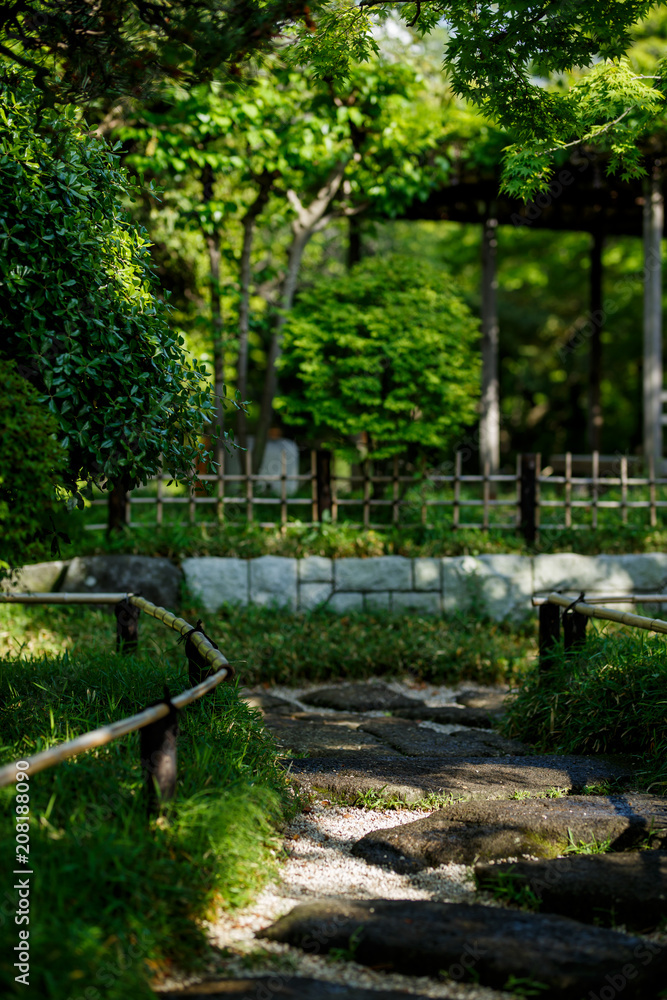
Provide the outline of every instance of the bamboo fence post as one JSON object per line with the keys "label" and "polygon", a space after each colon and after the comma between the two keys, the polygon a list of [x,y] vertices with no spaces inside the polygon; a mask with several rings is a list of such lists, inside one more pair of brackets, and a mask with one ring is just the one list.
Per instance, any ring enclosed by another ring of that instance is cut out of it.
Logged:
{"label": "bamboo fence post", "polygon": [[453,530],[459,529],[460,524],[460,492],[461,482],[462,454],[458,450],[455,455],[455,466],[453,490]]}
{"label": "bamboo fence post", "polygon": [[311,495],[311,522],[314,526],[318,522],[319,518],[318,493],[317,470],[317,457],[315,449],[310,449],[310,473]]}
{"label": "bamboo fence post", "polygon": [[281,478],[280,482],[281,490],[280,518],[281,520],[281,534],[286,534],[287,516],[287,497],[286,474],[287,468],[286,453],[285,449],[281,449]]}
{"label": "bamboo fence post", "polygon": [[567,452],[565,458],[565,528],[571,528],[572,524],[572,509],[571,505],[572,497],[572,452]]}
{"label": "bamboo fence post", "polygon": [[628,477],[628,469],[627,456],[623,455],[621,458],[621,498],[622,520],[623,524],[627,524],[628,520],[627,495],[628,491],[627,479]]}
{"label": "bamboo fence post", "polygon": [[393,463],[392,499],[392,521],[394,525],[398,525],[400,518],[400,508],[399,497],[400,493],[399,474],[399,463],[398,456],[394,456]]}
{"label": "bamboo fence post", "polygon": [[252,452],[249,447],[246,452],[245,459],[246,501],[246,516],[249,523],[253,522],[253,494],[252,471]]}

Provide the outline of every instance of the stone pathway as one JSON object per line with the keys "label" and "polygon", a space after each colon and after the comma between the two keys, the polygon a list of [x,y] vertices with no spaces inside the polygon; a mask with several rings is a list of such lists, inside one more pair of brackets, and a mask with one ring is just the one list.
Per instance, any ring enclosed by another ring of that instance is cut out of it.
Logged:
{"label": "stone pathway", "polygon": [[204,981],[162,994],[162,998],[228,996],[244,1000],[393,1000],[407,995],[455,1000],[497,1000],[517,995],[578,1000],[613,1000],[618,996],[656,1000],[667,986],[667,798],[633,792],[631,767],[626,759],[534,755],[516,741],[504,739],[491,728],[502,710],[503,690],[466,687],[451,689],[372,683],[304,690],[274,689],[249,693],[248,701],[263,713],[266,726],[284,748],[290,775],[311,803],[286,832],[287,859],[280,880],[243,913],[222,916],[210,929],[212,940],[222,948],[220,962]]}

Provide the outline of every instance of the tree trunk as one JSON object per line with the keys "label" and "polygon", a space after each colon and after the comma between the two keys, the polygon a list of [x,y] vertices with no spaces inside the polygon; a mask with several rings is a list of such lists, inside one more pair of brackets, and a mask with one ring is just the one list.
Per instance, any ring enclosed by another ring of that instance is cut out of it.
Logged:
{"label": "tree trunk", "polygon": [[[209,432],[214,440],[214,455],[217,462],[221,461],[224,437],[224,354],[223,323],[220,293],[220,233],[215,229],[211,232],[204,232],[209,256],[209,279],[214,367],[215,421]],[[207,163],[202,171],[203,199],[205,205],[212,200],[214,177],[211,165]]]}
{"label": "tree trunk", "polygon": [[498,473],[500,459],[499,448],[499,433],[500,425],[499,402],[498,343],[499,335],[497,309],[497,281],[496,266],[497,244],[497,219],[490,218],[484,223],[482,251],[482,389],[480,427],[480,463],[482,471],[488,466],[491,475]]}
{"label": "tree trunk", "polygon": [[276,366],[281,354],[282,331],[286,321],[287,313],[292,307],[301,262],[305,248],[312,233],[312,231],[295,236],[292,243],[281,303],[281,310],[276,318],[270,346],[260,413],[255,435],[253,454],[253,472],[258,473],[262,461],[272,417],[274,400],[277,389],[277,373]]}
{"label": "tree trunk", "polygon": [[[240,268],[241,295],[239,309],[239,335],[237,373],[237,387],[242,402],[246,402],[248,367],[248,342],[250,310],[249,306],[251,275],[251,256],[256,220],[268,201],[273,183],[277,175],[277,171],[263,173],[259,179],[259,190],[255,200],[246,213],[243,219],[243,243]],[[247,419],[245,409],[240,409],[237,418],[237,442],[244,450],[247,446]]]}
{"label": "tree trunk", "polygon": [[108,496],[108,513],[107,536],[122,531],[127,522],[127,507],[128,507],[126,495],[129,488],[129,481],[123,477],[114,485]]}
{"label": "tree trunk", "polygon": [[294,237],[290,248],[287,271],[284,279],[279,313],[275,322],[268,358],[260,414],[256,430],[253,452],[253,472],[258,473],[262,461],[273,412],[273,403],[277,389],[277,375],[276,366],[281,354],[282,331],[294,299],[302,256],[309,239],[329,222],[332,217],[326,213],[338,190],[343,178],[346,162],[340,160],[330,173],[324,185],[306,208],[293,190],[288,190],[287,196],[297,215],[292,225]]}
{"label": "tree trunk", "polygon": [[347,267],[350,269],[362,260],[362,250],[361,221],[358,215],[350,215],[348,221]]}
{"label": "tree trunk", "polygon": [[661,475],[662,459],[662,427],[661,423],[663,378],[662,355],[662,287],[661,272],[662,268],[661,245],[664,212],[660,166],[658,162],[653,166],[651,177],[645,182],[644,221],[644,335],[643,386],[644,459],[646,463],[653,459],[656,474]]}
{"label": "tree trunk", "polygon": [[210,287],[212,331],[214,362],[215,422],[212,435],[215,440],[214,450],[215,458],[219,462],[222,454],[224,435],[224,409],[223,400],[225,395],[224,376],[224,351],[223,328],[220,294],[220,234],[216,231],[206,235],[210,267],[209,281]]}
{"label": "tree trunk", "polygon": [[601,401],[601,376],[602,346],[601,337],[603,321],[602,296],[602,256],[604,241],[602,233],[598,231],[593,234],[593,242],[591,248],[591,268],[590,275],[591,331],[589,359],[589,443],[591,451],[600,451],[603,420]]}

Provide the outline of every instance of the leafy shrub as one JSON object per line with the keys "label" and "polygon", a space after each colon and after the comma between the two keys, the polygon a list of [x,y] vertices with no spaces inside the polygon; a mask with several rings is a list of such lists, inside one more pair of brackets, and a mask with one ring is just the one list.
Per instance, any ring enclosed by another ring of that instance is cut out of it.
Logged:
{"label": "leafy shrub", "polygon": [[72,106],[59,111],[40,108],[37,90],[12,90],[0,84],[0,296],[4,304],[0,320],[0,357],[17,361],[19,373],[38,390],[39,397],[57,421],[58,436],[68,455],[68,467],[57,481],[75,490],[77,480],[89,478],[101,483],[143,482],[157,471],[163,454],[165,467],[178,479],[189,479],[198,448],[192,440],[214,412],[210,392],[202,386],[203,370],[189,363],[180,337],[169,329],[167,307],[156,298],[155,281],[149,265],[149,245],[144,232],[126,219],[121,202],[132,193],[129,179],[118,163],[119,155],[103,140],[93,137]]}
{"label": "leafy shrub", "polygon": [[462,427],[475,421],[479,389],[478,324],[454,287],[450,277],[421,260],[395,255],[365,259],[343,277],[320,282],[315,288],[302,294],[286,325],[280,372],[286,391],[277,403],[289,423],[307,428],[312,439],[325,439],[328,446],[351,449],[351,438],[365,431],[369,437],[369,450],[376,459],[428,449],[450,452]]}

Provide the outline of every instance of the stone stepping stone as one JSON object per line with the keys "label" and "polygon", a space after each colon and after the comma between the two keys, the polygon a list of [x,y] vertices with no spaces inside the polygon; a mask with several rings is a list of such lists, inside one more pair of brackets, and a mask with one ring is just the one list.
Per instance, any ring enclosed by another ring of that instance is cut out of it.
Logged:
{"label": "stone stepping stone", "polygon": [[184,997],[193,1000],[205,1000],[210,997],[227,997],[233,1000],[272,1000],[277,997],[286,1000],[408,1000],[411,996],[419,1000],[427,1000],[423,995],[381,990],[370,990],[346,984],[297,977],[291,974],[278,971],[270,975],[246,979],[213,980],[194,985],[182,990],[171,992],[154,991],[163,1000],[179,1000]]}
{"label": "stone stepping stone", "polygon": [[473,690],[459,692],[456,696],[457,703],[468,708],[481,709],[496,715],[504,713],[504,704],[509,692],[508,689],[504,689],[490,688],[491,689]]}
{"label": "stone stepping stone", "polygon": [[519,756],[492,760],[479,757],[455,758],[442,756],[407,758],[392,754],[362,752],[357,755],[351,754],[340,760],[324,756],[290,760],[290,777],[307,792],[332,794],[353,803],[361,793],[374,792],[411,804],[434,794],[458,798],[492,800],[509,798],[516,793],[525,792],[539,797],[551,789],[579,791],[586,786],[614,780],[629,783],[632,779],[632,770],[623,761],[598,757],[546,755]]}
{"label": "stone stepping stone", "polygon": [[363,723],[360,727],[364,732],[369,733],[400,753],[411,757],[440,755],[488,757],[496,757],[526,753],[527,747],[515,740],[508,739],[492,732],[459,732],[447,734],[391,718],[377,718]]}
{"label": "stone stepping stone", "polygon": [[351,724],[337,716],[333,717],[314,714],[298,713],[292,716],[265,716],[264,723],[265,727],[281,746],[296,753],[306,753],[322,757],[328,757],[344,759],[352,753],[378,753],[386,755],[387,747],[381,741],[369,734],[360,731],[358,718]]}
{"label": "stone stepping stone", "polygon": [[612,930],[584,925],[568,918],[480,905],[380,899],[376,900],[319,902],[299,905],[257,936],[310,950],[352,949],[355,961],[373,968],[413,975],[447,975],[453,980],[468,980],[501,990],[517,980],[546,986],[532,995],[561,1000],[582,1000],[591,996],[597,1000],[620,994],[624,997],[654,997],[667,980],[667,948],[649,941]]}
{"label": "stone stepping stone", "polygon": [[444,706],[420,706],[396,709],[392,711],[393,715],[400,718],[421,721],[429,721],[444,725],[457,725],[488,729],[492,727],[492,719],[487,710],[470,708],[453,705]]}
{"label": "stone stepping stone", "polygon": [[607,796],[567,796],[555,799],[516,800],[484,802],[456,802],[412,823],[371,832],[353,846],[352,853],[372,863],[389,867],[399,872],[411,872],[451,862],[473,864],[477,860],[506,859],[526,855],[547,858],[561,854],[571,845],[611,842],[610,849],[620,851],[648,843],[650,847],[667,848],[667,799],[638,794]]}
{"label": "stone stepping stone", "polygon": [[327,708],[342,711],[350,711],[362,713],[370,711],[392,711],[396,709],[423,706],[422,701],[395,692],[385,684],[375,682],[373,683],[348,683],[320,689],[301,695],[299,700],[303,703],[321,708]]}
{"label": "stone stepping stone", "polygon": [[240,696],[251,708],[255,708],[259,710],[264,714],[270,713],[275,715],[280,714],[291,714],[295,712],[296,706],[288,700],[267,692],[266,691],[243,691]]}
{"label": "stone stepping stone", "polygon": [[646,850],[623,854],[579,855],[544,861],[522,861],[475,865],[475,876],[479,888],[488,890],[506,901],[522,902],[522,892],[536,900],[539,911],[569,916],[580,921],[607,925],[622,924],[632,930],[648,932],[656,928],[667,914],[667,850]]}

